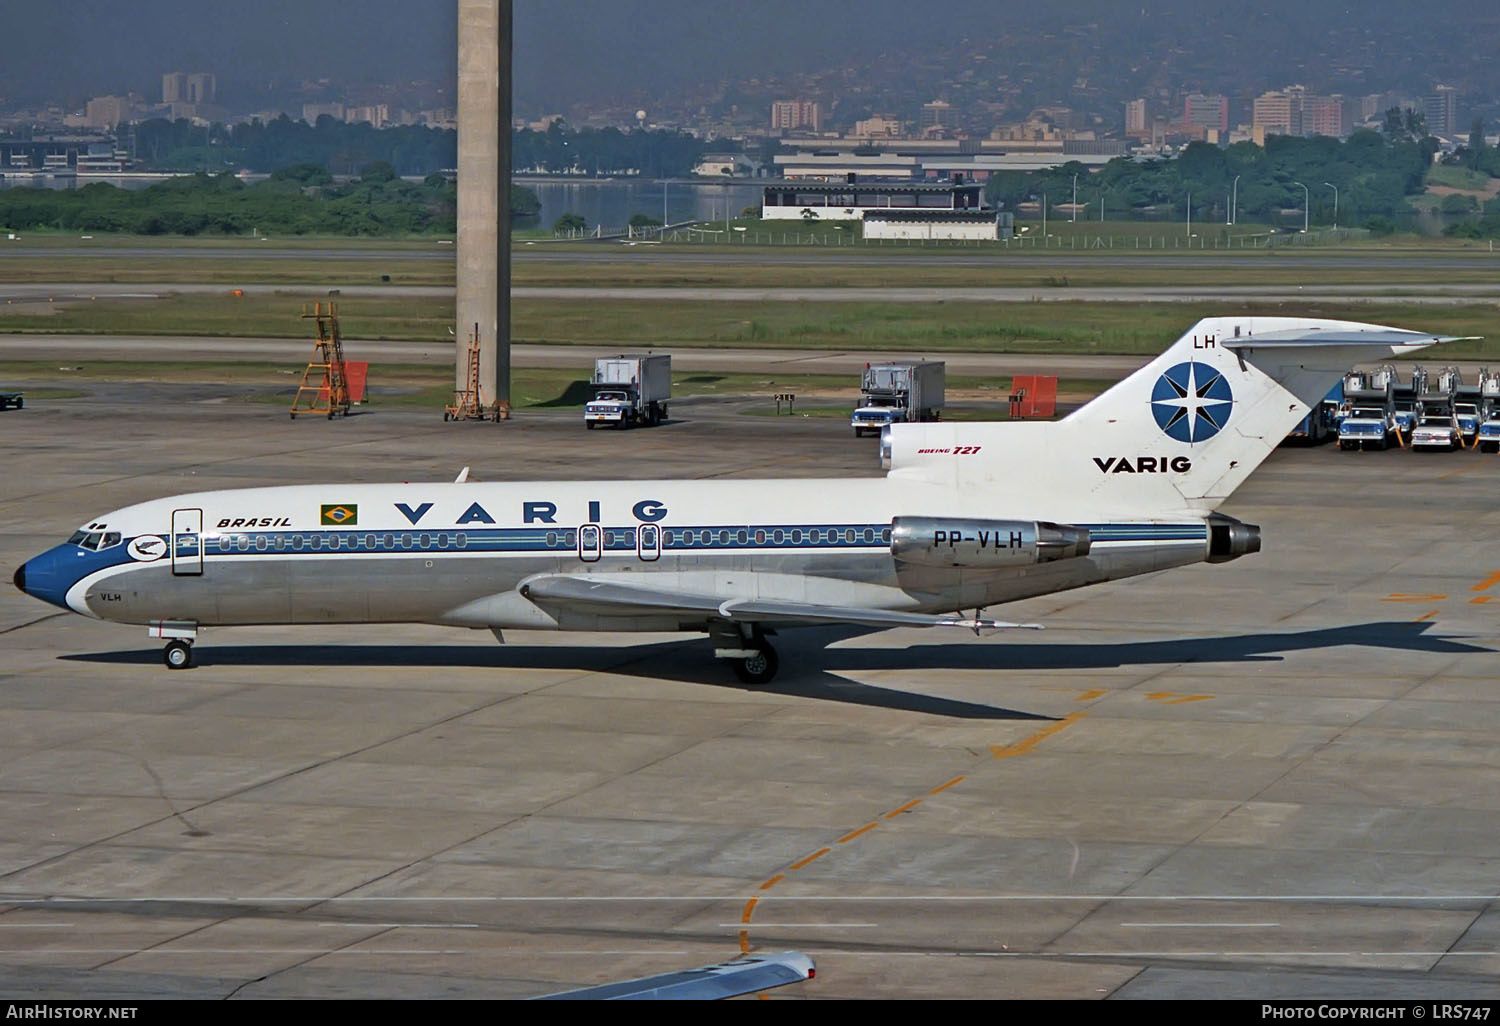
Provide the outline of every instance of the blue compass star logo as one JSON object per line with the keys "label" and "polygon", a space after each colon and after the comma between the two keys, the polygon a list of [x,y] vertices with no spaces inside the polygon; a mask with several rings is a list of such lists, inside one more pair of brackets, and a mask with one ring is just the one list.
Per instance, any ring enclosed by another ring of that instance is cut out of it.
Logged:
{"label": "blue compass star logo", "polygon": [[1220,372],[1208,364],[1188,362],[1173,366],[1160,377],[1152,393],[1151,408],[1158,425],[1171,438],[1191,444],[1206,441],[1223,429],[1229,420],[1233,407],[1233,394],[1228,382]]}

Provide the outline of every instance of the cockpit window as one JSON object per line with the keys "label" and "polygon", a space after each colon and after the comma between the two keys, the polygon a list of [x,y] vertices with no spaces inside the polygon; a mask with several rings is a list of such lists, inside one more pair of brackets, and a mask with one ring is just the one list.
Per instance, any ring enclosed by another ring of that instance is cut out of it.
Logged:
{"label": "cockpit window", "polygon": [[80,529],[73,534],[68,540],[67,544],[74,545],[81,545],[89,533],[85,530]]}
{"label": "cockpit window", "polygon": [[100,550],[111,548],[120,544],[122,537],[119,532],[106,532],[100,546]]}

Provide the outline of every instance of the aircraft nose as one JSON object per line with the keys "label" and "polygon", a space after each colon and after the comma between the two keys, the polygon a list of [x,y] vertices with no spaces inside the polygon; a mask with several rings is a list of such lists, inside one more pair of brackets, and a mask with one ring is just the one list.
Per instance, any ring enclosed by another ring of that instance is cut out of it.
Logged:
{"label": "aircraft nose", "polygon": [[70,553],[60,553],[55,549],[35,557],[20,566],[13,575],[13,583],[26,594],[63,608],[69,608],[66,603],[66,593],[76,576],[68,573],[71,568],[61,564],[61,557]]}

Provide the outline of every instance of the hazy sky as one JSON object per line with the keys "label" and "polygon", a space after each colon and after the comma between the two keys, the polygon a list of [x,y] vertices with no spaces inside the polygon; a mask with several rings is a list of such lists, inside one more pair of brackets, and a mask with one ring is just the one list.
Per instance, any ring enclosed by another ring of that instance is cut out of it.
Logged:
{"label": "hazy sky", "polygon": [[[515,0],[517,99],[561,108],[581,98],[608,96],[722,77],[838,63],[906,44],[941,46],[941,40],[1039,23],[1112,19],[1148,20],[1166,33],[1190,20],[1222,19],[1227,29],[1253,23],[1305,40],[1323,24],[1356,21],[1388,26],[1409,25],[1416,9],[1406,0],[967,0],[926,4],[911,0]],[[214,70],[226,99],[236,86],[286,85],[327,76],[347,81],[454,80],[456,0],[0,0],[0,94],[10,99],[69,97],[76,103],[93,94],[133,90],[158,100],[161,74],[171,70]],[[1436,0],[1420,9],[1438,19],[1480,18],[1494,21],[1500,0]],[[1226,60],[1258,60],[1231,36],[1225,39]],[[1399,47],[1400,33],[1388,27],[1381,34]]]}

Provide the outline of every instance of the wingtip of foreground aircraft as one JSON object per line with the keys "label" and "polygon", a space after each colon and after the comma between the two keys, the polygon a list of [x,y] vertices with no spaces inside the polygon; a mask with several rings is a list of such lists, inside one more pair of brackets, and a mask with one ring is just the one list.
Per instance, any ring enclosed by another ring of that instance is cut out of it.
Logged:
{"label": "wingtip of foreground aircraft", "polygon": [[688,970],[678,970],[642,978],[594,986],[541,996],[533,1000],[715,1000],[747,995],[814,979],[817,969],[812,958],[798,950],[746,955],[728,961]]}

